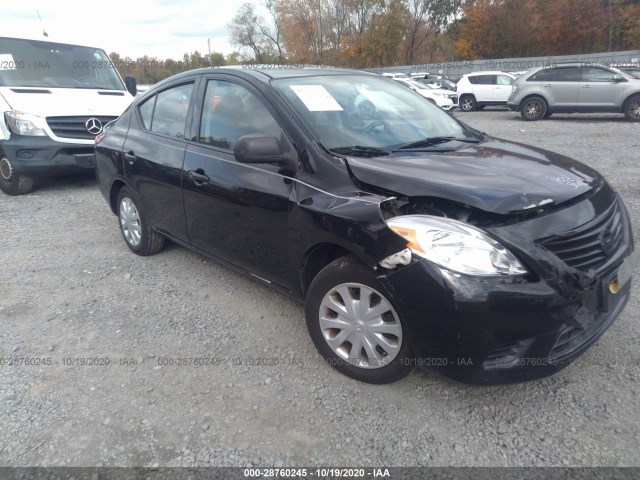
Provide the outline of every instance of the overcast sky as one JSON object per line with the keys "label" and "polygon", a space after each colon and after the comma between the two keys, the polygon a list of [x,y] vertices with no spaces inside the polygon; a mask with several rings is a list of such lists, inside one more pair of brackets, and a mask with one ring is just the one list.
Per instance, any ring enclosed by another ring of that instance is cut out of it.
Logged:
{"label": "overcast sky", "polygon": [[124,56],[135,58],[146,54],[153,57],[181,59],[184,52],[197,50],[202,53],[208,52],[207,39],[211,39],[211,50],[227,54],[234,50],[229,43],[227,26],[241,4],[248,0],[108,0],[23,0],[17,1],[1,0],[0,12],[1,36],[42,38],[42,27],[38,18],[39,11],[49,40],[103,48],[107,53],[115,51]]}

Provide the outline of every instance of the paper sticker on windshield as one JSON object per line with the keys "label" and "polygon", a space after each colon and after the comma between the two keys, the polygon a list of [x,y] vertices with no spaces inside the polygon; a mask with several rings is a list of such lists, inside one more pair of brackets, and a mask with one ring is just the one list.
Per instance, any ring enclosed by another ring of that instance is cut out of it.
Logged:
{"label": "paper sticker on windshield", "polygon": [[0,54],[0,70],[14,70],[17,68],[13,56],[10,54]]}
{"label": "paper sticker on windshield", "polygon": [[321,85],[295,85],[290,87],[304,104],[308,110],[312,112],[317,111],[342,111],[343,109],[331,94]]}

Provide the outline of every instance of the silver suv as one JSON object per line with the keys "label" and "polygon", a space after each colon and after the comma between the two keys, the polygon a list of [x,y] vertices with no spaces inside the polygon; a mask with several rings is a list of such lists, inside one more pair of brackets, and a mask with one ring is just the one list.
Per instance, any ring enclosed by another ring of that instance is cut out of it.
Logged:
{"label": "silver suv", "polygon": [[624,113],[629,121],[640,121],[640,80],[613,68],[590,64],[570,63],[532,69],[518,78],[512,87],[512,92],[506,104],[512,110],[520,112],[523,119],[528,121],[539,120],[548,117],[554,113],[574,113],[615,112]]}

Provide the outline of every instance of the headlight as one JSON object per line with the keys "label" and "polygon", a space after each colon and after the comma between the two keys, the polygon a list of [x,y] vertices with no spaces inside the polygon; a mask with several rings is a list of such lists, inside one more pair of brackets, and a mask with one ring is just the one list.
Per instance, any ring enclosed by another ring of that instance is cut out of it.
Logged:
{"label": "headlight", "polygon": [[512,253],[499,243],[475,227],[457,221],[444,218],[424,215],[410,215],[397,217],[387,220],[387,225],[395,232],[407,240],[407,246],[417,255],[425,258],[447,269],[464,274],[478,276],[519,275],[528,273]]}
{"label": "headlight", "polygon": [[33,136],[45,136],[47,135],[44,129],[46,122],[44,118],[38,116],[16,111],[5,112],[5,121],[11,132],[18,135]]}

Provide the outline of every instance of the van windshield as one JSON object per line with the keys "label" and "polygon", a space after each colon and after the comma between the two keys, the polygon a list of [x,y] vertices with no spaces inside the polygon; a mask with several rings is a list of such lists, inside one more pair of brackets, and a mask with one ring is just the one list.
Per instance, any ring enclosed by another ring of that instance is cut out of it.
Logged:
{"label": "van windshield", "polygon": [[118,90],[124,90],[123,83],[104,51],[100,49],[94,48],[31,40],[6,38],[0,38],[0,86],[63,88],[76,88]]}

